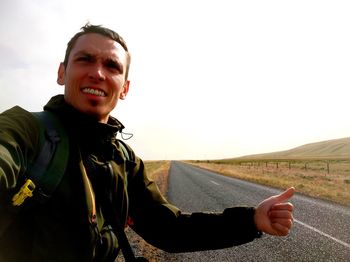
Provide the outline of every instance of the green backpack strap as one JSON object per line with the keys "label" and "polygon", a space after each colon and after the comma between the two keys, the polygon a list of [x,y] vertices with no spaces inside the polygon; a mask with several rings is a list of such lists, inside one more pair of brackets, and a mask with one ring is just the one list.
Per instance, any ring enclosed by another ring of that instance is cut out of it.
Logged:
{"label": "green backpack strap", "polygon": [[27,180],[17,194],[13,198],[13,205],[18,206],[22,204],[27,197],[31,197],[34,193],[35,198],[40,202],[44,202],[51,197],[61,180],[65,172],[69,156],[69,144],[68,137],[65,130],[61,124],[59,119],[52,113],[48,111],[44,111],[40,112],[36,112],[32,113],[38,120],[40,124],[40,143],[42,146],[40,151],[34,163],[29,170],[27,176]]}
{"label": "green backpack strap", "polygon": [[30,176],[39,184],[38,192],[43,199],[44,200],[50,197],[56,189],[64,174],[67,166],[69,155],[69,145],[68,136],[59,119],[52,113],[48,111],[39,112],[33,113],[39,120],[41,124],[45,127],[45,141],[35,163],[30,170]]}

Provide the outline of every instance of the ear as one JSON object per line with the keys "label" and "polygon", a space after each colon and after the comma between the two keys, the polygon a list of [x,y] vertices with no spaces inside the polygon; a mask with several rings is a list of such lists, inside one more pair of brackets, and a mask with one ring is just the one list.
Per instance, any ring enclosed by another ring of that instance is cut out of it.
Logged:
{"label": "ear", "polygon": [[130,83],[130,82],[128,79],[124,84],[123,89],[120,94],[119,99],[123,100],[125,99],[127,94],[128,94]]}
{"label": "ear", "polygon": [[60,63],[58,71],[57,83],[60,85],[65,85],[65,67],[63,63]]}

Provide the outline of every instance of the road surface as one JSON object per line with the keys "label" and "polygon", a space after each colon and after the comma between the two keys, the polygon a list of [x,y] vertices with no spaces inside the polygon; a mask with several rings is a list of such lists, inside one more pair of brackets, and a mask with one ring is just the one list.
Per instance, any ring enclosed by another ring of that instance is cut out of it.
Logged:
{"label": "road surface", "polygon": [[[295,207],[294,218],[295,216],[294,226],[288,237],[274,237],[266,235],[262,238],[241,246],[212,251],[172,254],[167,255],[167,261],[272,261],[328,261],[345,261],[350,262],[350,208],[296,194],[291,201]],[[225,208],[237,205],[245,205],[254,206],[267,197],[280,193],[282,191],[244,181],[223,176],[179,162],[172,162],[169,175],[168,200],[186,212],[203,211],[221,211]]]}

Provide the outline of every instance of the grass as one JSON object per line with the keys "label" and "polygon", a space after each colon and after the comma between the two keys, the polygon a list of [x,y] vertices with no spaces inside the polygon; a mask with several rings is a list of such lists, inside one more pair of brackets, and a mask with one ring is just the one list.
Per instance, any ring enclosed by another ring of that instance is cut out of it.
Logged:
{"label": "grass", "polygon": [[293,162],[286,160],[266,160],[262,161],[252,160],[244,160],[244,162],[232,161],[190,161],[191,164],[220,173],[221,174],[257,183],[282,189],[294,186],[298,192],[309,196],[331,201],[345,205],[350,206],[350,160],[335,160],[329,161],[321,160],[299,160],[293,159]]}
{"label": "grass", "polygon": [[166,166],[170,164],[169,161],[145,161],[144,163],[149,177],[153,179],[159,175],[159,171],[166,167]]}
{"label": "grass", "polygon": [[145,167],[147,171],[148,177],[156,182],[160,190],[163,195],[166,195],[167,191],[168,183],[168,173],[170,165],[170,161],[145,161]]}

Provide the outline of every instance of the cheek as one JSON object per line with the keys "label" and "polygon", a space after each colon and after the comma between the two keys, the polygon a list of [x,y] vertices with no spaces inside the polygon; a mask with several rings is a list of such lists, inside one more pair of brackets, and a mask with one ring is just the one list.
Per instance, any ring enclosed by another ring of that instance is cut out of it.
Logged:
{"label": "cheek", "polygon": [[71,79],[72,78],[67,78],[65,84],[65,95],[66,99],[68,99],[71,103],[75,103],[74,102],[78,97],[80,90],[78,82]]}
{"label": "cheek", "polygon": [[66,85],[65,85],[67,89],[67,91],[71,92],[72,93],[79,91],[79,82],[77,78],[68,77],[66,81]]}
{"label": "cheek", "polygon": [[123,80],[123,78],[118,78],[117,80],[113,81],[113,87],[114,97],[115,97],[119,98],[121,93],[123,92],[123,87],[125,83]]}

